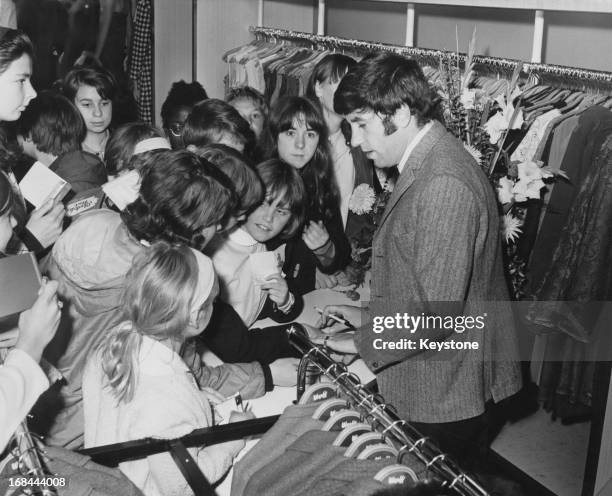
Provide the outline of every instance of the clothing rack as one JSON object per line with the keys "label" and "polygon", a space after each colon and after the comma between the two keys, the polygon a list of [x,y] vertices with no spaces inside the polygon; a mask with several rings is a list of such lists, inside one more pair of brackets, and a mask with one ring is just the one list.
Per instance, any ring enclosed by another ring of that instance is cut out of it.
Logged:
{"label": "clothing rack", "polygon": [[303,356],[298,369],[298,400],[304,392],[307,372],[311,372],[315,368],[330,379],[345,394],[352,406],[370,420],[373,426],[398,448],[398,460],[399,464],[405,454],[413,454],[430,470],[446,482],[447,486],[463,496],[484,496],[488,494],[476,481],[467,474],[449,457],[441,452],[428,438],[423,436],[407,422],[399,418],[394,406],[385,403],[380,394],[370,392],[354,373],[350,372],[344,364],[334,361],[323,346],[316,345],[309,340],[306,333],[301,326],[293,324],[288,330],[289,341]]}
{"label": "clothing rack", "polygon": [[[332,36],[326,36],[303,32],[265,27],[250,26],[250,31],[258,39],[308,47],[315,49],[326,49],[334,51],[346,51],[358,54],[364,54],[371,51],[387,51],[413,58],[421,63],[432,66],[437,66],[441,57],[454,58],[459,64],[464,65],[467,58],[466,54],[434,49],[412,47],[344,38]],[[550,64],[528,63],[519,60],[477,55],[473,59],[477,71],[504,74],[508,77],[520,66],[522,75],[537,84],[549,84],[554,86],[612,91],[612,72],[598,71]]]}

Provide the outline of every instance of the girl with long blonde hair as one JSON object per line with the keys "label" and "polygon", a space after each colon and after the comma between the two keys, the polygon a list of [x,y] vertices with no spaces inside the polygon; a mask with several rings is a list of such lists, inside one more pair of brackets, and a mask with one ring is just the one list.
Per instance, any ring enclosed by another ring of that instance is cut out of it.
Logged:
{"label": "girl with long blonde hair", "polygon": [[[83,380],[86,447],[152,437],[175,438],[183,436],[195,429],[212,426],[213,418],[208,392],[200,390],[190,370],[178,354],[186,339],[200,333],[210,321],[212,303],[218,292],[218,286],[212,263],[206,256],[185,246],[159,242],[137,254],[127,275],[123,304],[126,320],[115,327],[88,363]],[[191,494],[186,481],[168,453],[162,453],[120,464],[120,469],[146,496]],[[223,475],[244,445],[244,441],[234,441],[203,448],[190,448],[192,455],[208,480],[213,483]],[[250,414],[234,412],[229,421],[245,420]]]}

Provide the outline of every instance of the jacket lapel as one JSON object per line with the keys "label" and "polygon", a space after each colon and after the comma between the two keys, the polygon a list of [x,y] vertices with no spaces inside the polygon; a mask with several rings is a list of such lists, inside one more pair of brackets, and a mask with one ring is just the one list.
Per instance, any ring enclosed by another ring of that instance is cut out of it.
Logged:
{"label": "jacket lapel", "polygon": [[438,141],[446,132],[444,126],[435,120],[432,127],[417,145],[410,155],[407,162],[397,180],[395,187],[387,204],[377,230],[377,232],[389,216],[391,212],[399,200],[409,188],[414,181],[425,160],[432,150],[434,146]]}

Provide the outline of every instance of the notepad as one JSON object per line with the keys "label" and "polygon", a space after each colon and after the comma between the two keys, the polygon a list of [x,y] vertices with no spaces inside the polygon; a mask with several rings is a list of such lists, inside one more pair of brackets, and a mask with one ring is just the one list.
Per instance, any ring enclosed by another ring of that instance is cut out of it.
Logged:
{"label": "notepad", "polygon": [[251,268],[254,280],[257,284],[261,284],[265,283],[267,278],[274,275],[280,275],[281,271],[281,266],[280,257],[278,253],[271,251],[267,251],[263,252],[253,253],[249,255]]}
{"label": "notepad", "polygon": [[138,172],[133,170],[119,176],[103,185],[102,189],[111,201],[116,205],[119,210],[123,211],[127,206],[138,198],[140,187],[140,176]]}
{"label": "notepad", "polygon": [[10,330],[17,325],[19,314],[33,305],[37,298],[41,283],[41,277],[35,256],[31,253],[11,256],[0,259],[0,332]]}
{"label": "notepad", "polygon": [[71,189],[71,185],[39,161],[35,162],[19,184],[20,191],[28,202],[38,208],[49,199],[54,199],[57,201],[61,201]]}

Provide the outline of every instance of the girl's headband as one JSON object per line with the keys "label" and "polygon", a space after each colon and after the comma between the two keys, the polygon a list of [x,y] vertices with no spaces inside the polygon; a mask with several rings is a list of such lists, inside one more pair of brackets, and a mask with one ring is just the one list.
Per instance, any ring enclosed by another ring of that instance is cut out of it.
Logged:
{"label": "girl's headband", "polygon": [[164,149],[170,150],[171,146],[169,142],[166,138],[158,137],[154,137],[152,138],[146,139],[137,143],[134,149],[134,155],[153,150]]}

